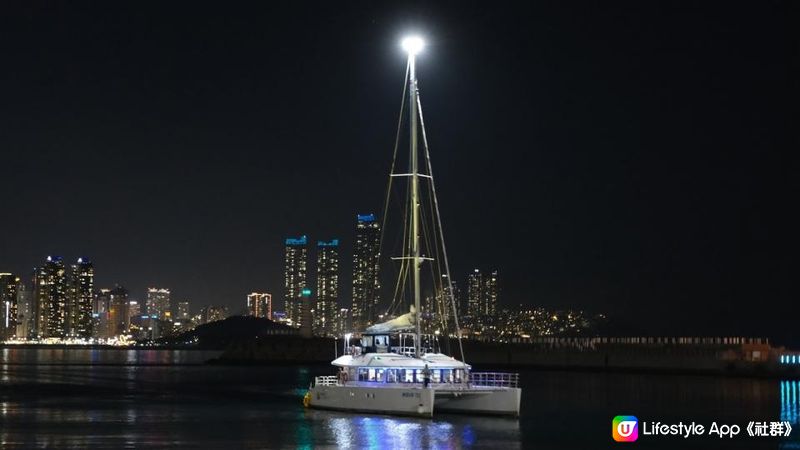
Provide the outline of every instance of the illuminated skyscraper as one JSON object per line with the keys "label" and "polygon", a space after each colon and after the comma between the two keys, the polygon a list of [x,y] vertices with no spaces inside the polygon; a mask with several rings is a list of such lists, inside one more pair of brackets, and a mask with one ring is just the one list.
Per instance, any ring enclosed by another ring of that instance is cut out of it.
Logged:
{"label": "illuminated skyscraper", "polygon": [[129,316],[132,318],[137,316],[141,316],[141,306],[142,306],[139,301],[130,299],[128,302],[128,308]]}
{"label": "illuminated skyscraper", "polygon": [[467,281],[467,315],[476,321],[481,315],[481,307],[483,303],[484,285],[483,277],[479,269],[474,269],[474,271],[469,274]]}
{"label": "illuminated skyscraper", "polygon": [[301,292],[307,287],[307,236],[302,236],[298,238],[287,238],[285,241],[285,289],[284,293],[285,309],[288,318],[291,322],[291,326],[300,328],[302,320],[302,303],[304,299]]}
{"label": "illuminated skyscraper", "polygon": [[208,323],[223,320],[228,316],[228,310],[227,306],[221,306],[209,305],[201,309],[201,319],[203,323]]}
{"label": "illuminated skyscraper", "polygon": [[78,258],[76,264],[71,265],[67,280],[67,299],[68,335],[87,339],[93,336],[93,322],[92,315],[93,305],[94,271],[92,263],[84,258]]}
{"label": "illuminated skyscraper", "polygon": [[33,299],[35,306],[34,318],[35,326],[33,333],[37,338],[64,338],[66,334],[66,272],[62,257],[57,257],[48,256],[44,265],[34,270],[34,292]]}
{"label": "illuminated skyscraper", "polygon": [[19,338],[26,338],[30,337],[33,324],[33,313],[34,307],[32,303],[33,291],[33,280],[27,283],[20,281],[17,288],[17,327],[16,336]]}
{"label": "illuminated skyscraper", "polygon": [[0,341],[10,339],[16,337],[17,327],[18,306],[17,299],[17,293],[21,285],[19,278],[9,273],[0,273]]}
{"label": "illuminated skyscraper", "polygon": [[255,317],[266,318],[272,320],[272,296],[268,293],[253,293],[247,295],[247,307],[248,315]]}
{"label": "illuminated skyscraper", "polygon": [[380,225],[377,221],[374,214],[357,215],[356,237],[354,245],[353,264],[352,325],[359,330],[375,322],[379,300],[380,283],[378,276],[380,236]]}
{"label": "illuminated skyscraper", "polygon": [[482,309],[484,314],[490,318],[494,318],[497,312],[497,305],[499,292],[498,281],[498,271],[494,270],[485,278],[484,293],[484,304]]}
{"label": "illuminated skyscraper", "polygon": [[337,312],[335,319],[334,334],[338,336],[351,332],[352,332],[351,316],[350,313],[349,308],[340,308]]}
{"label": "illuminated skyscraper", "polygon": [[190,305],[188,301],[184,301],[179,303],[178,301],[176,314],[175,319],[178,320],[185,321],[191,318],[190,313]]}
{"label": "illuminated skyscraper", "polygon": [[128,297],[128,291],[123,287],[118,285],[109,292],[109,298],[108,331],[110,338],[128,333],[130,325],[130,317]]}
{"label": "illuminated skyscraper", "polygon": [[499,293],[498,280],[498,271],[496,270],[485,276],[481,274],[480,269],[476,269],[468,276],[467,286],[468,292],[467,309],[468,315],[472,318],[473,322],[485,323],[486,321],[495,317],[497,310],[497,305]]}
{"label": "illuminated skyscraper", "polygon": [[93,337],[106,339],[111,336],[109,328],[109,314],[111,294],[111,289],[100,289],[94,294],[93,312],[94,326]]}
{"label": "illuminated skyscraper", "polygon": [[330,241],[318,241],[317,246],[317,295],[313,313],[313,329],[315,335],[332,335],[335,330],[335,320],[338,310],[338,279],[339,257],[339,242],[337,238]]}
{"label": "illuminated skyscraper", "polygon": [[161,320],[167,320],[170,309],[170,290],[162,288],[148,288],[147,299],[146,305],[147,309],[146,314]]}

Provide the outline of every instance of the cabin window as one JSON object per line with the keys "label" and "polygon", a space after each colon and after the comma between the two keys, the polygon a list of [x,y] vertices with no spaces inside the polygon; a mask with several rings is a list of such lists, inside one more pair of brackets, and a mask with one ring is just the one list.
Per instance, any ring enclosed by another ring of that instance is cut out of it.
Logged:
{"label": "cabin window", "polygon": [[414,373],[413,369],[399,369],[399,377],[401,382],[406,383],[410,383],[414,382]]}
{"label": "cabin window", "polygon": [[453,370],[451,369],[442,369],[441,372],[441,382],[446,383],[453,383]]}
{"label": "cabin window", "polygon": [[441,374],[442,371],[438,369],[433,369],[431,372],[431,381],[434,383],[439,383],[442,381]]}
{"label": "cabin window", "polygon": [[386,373],[387,375],[386,382],[389,383],[395,383],[398,381],[397,372],[398,369],[387,369]]}
{"label": "cabin window", "polygon": [[456,369],[454,370],[453,371],[453,378],[454,378],[453,382],[458,383],[462,383],[463,377],[463,369]]}
{"label": "cabin window", "polygon": [[358,381],[369,381],[369,369],[365,368],[359,368],[358,371]]}
{"label": "cabin window", "polygon": [[424,381],[424,375],[423,370],[415,370],[416,374],[416,376],[415,378],[417,383],[423,383]]}
{"label": "cabin window", "polygon": [[374,379],[369,381],[373,381],[382,382],[384,381],[384,377],[385,369],[381,368],[379,369],[375,369],[374,372]]}

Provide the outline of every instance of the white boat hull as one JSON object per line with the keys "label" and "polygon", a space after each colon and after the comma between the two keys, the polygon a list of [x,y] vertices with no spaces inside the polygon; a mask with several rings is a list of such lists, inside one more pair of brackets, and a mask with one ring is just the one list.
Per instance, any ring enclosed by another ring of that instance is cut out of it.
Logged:
{"label": "white boat hull", "polygon": [[333,385],[331,386],[314,386],[309,391],[310,397],[309,406],[313,408],[384,414],[429,417],[433,416],[434,400],[434,390],[414,387],[404,388],[379,388],[373,387]]}
{"label": "white boat hull", "polygon": [[473,388],[468,390],[437,390],[435,396],[435,412],[462,413],[496,415],[519,416],[522,388],[477,389]]}
{"label": "white boat hull", "polygon": [[377,387],[350,385],[321,385],[313,387],[309,390],[309,407],[321,409],[426,417],[433,417],[434,411],[445,413],[466,413],[470,414],[519,416],[521,399],[521,388],[434,389],[418,387]]}

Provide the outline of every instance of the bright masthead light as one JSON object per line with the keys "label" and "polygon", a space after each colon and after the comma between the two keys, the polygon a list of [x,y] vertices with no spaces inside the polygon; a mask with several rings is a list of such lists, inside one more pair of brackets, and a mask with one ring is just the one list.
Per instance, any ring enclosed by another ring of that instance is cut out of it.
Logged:
{"label": "bright masthead light", "polygon": [[423,49],[424,45],[424,41],[420,37],[416,36],[411,36],[404,39],[401,44],[404,50],[411,55],[415,55],[419,53]]}

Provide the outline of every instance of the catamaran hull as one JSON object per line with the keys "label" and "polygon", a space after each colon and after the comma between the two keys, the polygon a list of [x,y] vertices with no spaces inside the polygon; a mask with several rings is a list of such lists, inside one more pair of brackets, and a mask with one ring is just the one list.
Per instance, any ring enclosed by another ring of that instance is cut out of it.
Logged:
{"label": "catamaran hull", "polygon": [[427,417],[432,417],[434,406],[434,393],[432,389],[412,388],[390,388],[392,389],[352,386],[316,386],[309,389],[310,396],[309,407],[315,408],[356,412],[365,412],[381,414]]}
{"label": "catamaran hull", "polygon": [[521,388],[504,388],[495,390],[474,390],[459,392],[437,392],[435,398],[435,408],[436,412],[459,413],[464,413],[486,415],[519,416],[521,399]]}

